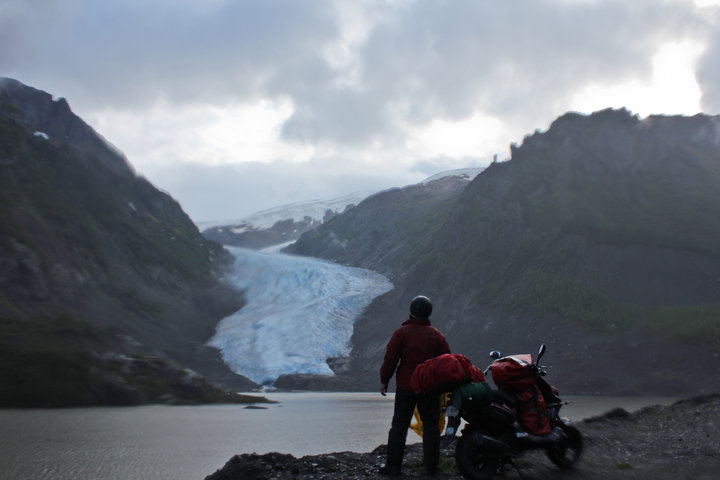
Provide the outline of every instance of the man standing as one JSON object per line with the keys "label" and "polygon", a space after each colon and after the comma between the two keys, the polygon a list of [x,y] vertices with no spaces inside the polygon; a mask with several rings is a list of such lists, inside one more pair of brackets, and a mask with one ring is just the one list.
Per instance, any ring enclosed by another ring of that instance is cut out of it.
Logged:
{"label": "man standing", "polygon": [[440,407],[438,394],[416,396],[410,387],[410,379],[416,367],[424,361],[446,353],[450,353],[450,349],[444,335],[431,325],[429,318],[432,312],[432,303],[426,296],[417,296],[410,303],[410,318],[401,325],[393,334],[388,343],[383,364],[380,371],[381,385],[380,394],[386,395],[390,378],[396,372],[396,391],[393,418],[388,437],[387,458],[386,464],[380,468],[380,473],[386,475],[399,476],[403,457],[407,433],[416,404],[423,424],[423,445],[424,463],[428,474],[434,474],[439,460],[439,452],[440,434],[438,424]]}

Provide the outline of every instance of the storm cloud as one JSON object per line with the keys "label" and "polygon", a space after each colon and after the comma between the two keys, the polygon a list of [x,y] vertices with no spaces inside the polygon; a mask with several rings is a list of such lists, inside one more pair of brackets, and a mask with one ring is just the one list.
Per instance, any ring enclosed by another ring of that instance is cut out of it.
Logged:
{"label": "storm cloud", "polygon": [[[203,168],[202,154],[186,157],[168,144],[166,160],[152,166],[162,153],[150,154],[147,123],[137,122],[144,130],[116,125],[161,109],[206,108],[218,109],[264,101],[290,106],[277,127],[277,142],[308,148],[301,165],[277,156],[260,160],[243,151],[234,152],[237,162],[261,162],[262,168],[226,167],[277,182],[285,174],[271,175],[272,165],[305,177],[345,179],[348,190],[366,181],[351,182],[376,166],[362,164],[361,159],[400,159],[405,151],[404,170],[389,169],[398,182],[420,179],[417,165],[460,168],[462,162],[485,163],[498,150],[497,141],[506,145],[539,128],[544,128],[556,117],[577,107],[572,102],[585,87],[650,81],[654,57],[664,45],[688,42],[701,48],[694,72],[701,91],[700,109],[710,114],[720,112],[720,6],[702,7],[690,0],[536,0],[494,1],[460,0],[335,1],[127,0],[4,0],[0,6],[0,74],[67,98],[74,110],[109,137],[161,186],[178,185],[172,193],[184,204],[195,201],[176,173]],[[490,141],[474,155],[452,158],[443,153],[408,152],[408,145],[435,121],[459,122],[477,115],[501,125],[506,137]],[[306,198],[334,193],[308,180]],[[196,215],[208,217],[213,206],[198,208]],[[222,203],[231,202],[231,187]],[[157,142],[173,141],[169,133]]]}

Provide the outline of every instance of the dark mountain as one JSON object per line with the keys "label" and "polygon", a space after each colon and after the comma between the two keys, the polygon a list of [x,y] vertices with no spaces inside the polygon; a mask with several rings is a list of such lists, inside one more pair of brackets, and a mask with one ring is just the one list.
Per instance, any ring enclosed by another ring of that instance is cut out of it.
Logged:
{"label": "dark mountain", "polygon": [[211,227],[202,231],[203,236],[211,240],[227,245],[258,250],[271,246],[287,243],[298,239],[302,234],[319,226],[323,222],[307,216],[298,222],[290,218],[278,221],[268,228],[258,228],[249,223],[238,223]]}
{"label": "dark mountain", "polygon": [[465,176],[449,175],[432,181],[384,191],[368,197],[356,207],[347,210],[344,214],[335,216],[320,227],[304,234],[296,242],[285,249],[289,253],[295,253],[331,259],[339,263],[369,268],[388,275],[400,274],[412,259],[414,250],[420,247],[443,226],[443,222],[469,182]]}
{"label": "dark mountain", "polygon": [[221,244],[259,250],[265,248],[289,243],[296,240],[304,233],[315,228],[335,216],[358,203],[368,196],[370,192],[357,192],[330,199],[317,199],[282,205],[260,211],[241,219],[197,223],[206,238],[220,242]]}
{"label": "dark mountain", "polygon": [[[245,219],[219,222],[200,222],[201,231],[206,238],[220,242],[221,244],[253,249],[260,249],[289,243],[297,240],[304,234],[352,208],[365,199],[378,192],[358,192],[331,199],[319,200],[312,200],[279,206],[259,212]],[[447,198],[459,193],[466,184],[480,172],[483,168],[467,168],[440,172],[418,184],[399,189],[393,189],[394,194],[380,196],[384,201],[391,197],[395,198],[400,190],[413,198],[405,198],[401,201],[410,205],[395,205],[400,211],[407,212],[414,209],[413,202],[418,201],[420,205],[437,201],[444,202]],[[319,249],[333,248],[331,245],[316,245],[308,248]],[[350,214],[344,221],[357,221]],[[320,238],[311,236],[304,240],[305,244],[313,242],[308,238]]]}
{"label": "dark mountain", "polygon": [[720,389],[720,118],[707,116],[681,117],[652,116],[642,120],[624,110],[606,110],[589,115],[567,114],[556,120],[547,131],[526,137],[521,146],[512,145],[510,162],[494,163],[457,195],[441,204],[424,204],[409,192],[379,195],[300,238],[293,251],[379,270],[389,276],[397,288],[376,300],[355,324],[350,379],[363,388],[375,388],[386,340],[405,316],[409,299],[421,292],[435,300],[434,323],[447,333],[452,348],[484,366],[488,350],[499,349],[505,353],[534,352],[542,341],[549,345],[547,360],[555,366],[552,377],[571,393],[651,393],[676,395]]}
{"label": "dark mountain", "polygon": [[215,350],[204,346],[220,318],[241,307],[243,297],[218,279],[233,257],[217,243],[204,239],[176,201],[136,174],[125,157],[73,113],[65,100],[55,100],[48,94],[6,78],[0,80],[0,333],[0,406],[42,406],[157,402],[236,401],[237,397],[224,393],[187,368],[207,375],[214,381],[241,388],[251,385],[225,368]]}

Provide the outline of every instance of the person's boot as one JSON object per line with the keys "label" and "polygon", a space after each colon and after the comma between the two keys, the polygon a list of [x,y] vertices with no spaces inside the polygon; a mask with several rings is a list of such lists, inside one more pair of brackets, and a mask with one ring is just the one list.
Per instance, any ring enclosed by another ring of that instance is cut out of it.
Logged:
{"label": "person's boot", "polygon": [[379,468],[379,472],[381,475],[392,476],[400,476],[400,466],[392,465],[384,465]]}

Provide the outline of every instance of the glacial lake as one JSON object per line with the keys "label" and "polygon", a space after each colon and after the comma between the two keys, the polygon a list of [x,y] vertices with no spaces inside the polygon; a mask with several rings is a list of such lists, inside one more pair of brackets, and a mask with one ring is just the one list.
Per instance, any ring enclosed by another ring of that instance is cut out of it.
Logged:
{"label": "glacial lake", "polygon": [[[393,394],[383,397],[378,393],[266,393],[265,397],[279,402],[260,409],[246,408],[242,405],[109,407],[61,409],[0,409],[0,478],[16,480],[95,480],[102,479],[125,480],[155,479],[159,480],[202,479],[222,467],[234,454],[280,452],[296,456],[345,451],[368,452],[385,442],[393,410]],[[600,414],[618,406],[633,411],[652,404],[671,404],[674,398],[567,396],[571,403],[563,408],[563,416],[577,420]],[[420,442],[420,437],[411,431],[408,436],[408,443]]]}

